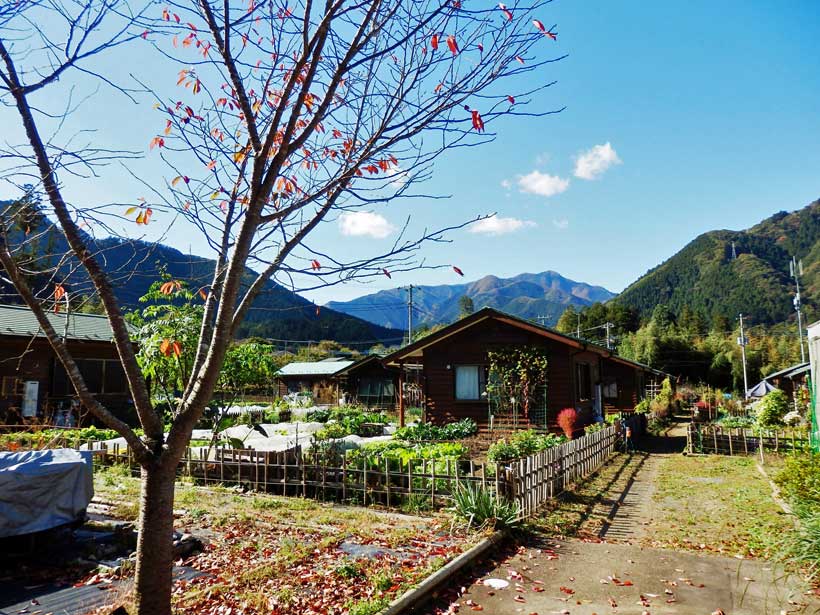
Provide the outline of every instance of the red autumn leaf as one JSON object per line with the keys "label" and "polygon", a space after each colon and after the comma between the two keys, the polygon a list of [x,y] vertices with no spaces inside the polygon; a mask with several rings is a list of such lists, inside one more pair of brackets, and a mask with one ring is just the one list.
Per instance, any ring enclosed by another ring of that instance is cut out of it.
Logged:
{"label": "red autumn leaf", "polygon": [[383,269],[383,274],[390,279],[392,279],[392,277],[390,273],[387,269]]}
{"label": "red autumn leaf", "polygon": [[164,147],[164,140],[161,136],[156,136],[150,141],[149,145],[149,149],[153,150],[156,146],[160,148]]}
{"label": "red autumn leaf", "polygon": [[203,300],[207,300],[207,298],[208,296],[203,286],[203,288],[198,289],[198,292],[200,296]]}
{"label": "red autumn leaf", "polygon": [[484,132],[484,123],[478,111],[472,109],[472,123],[474,128],[479,132]]}
{"label": "red autumn leaf", "polygon": [[563,586],[559,588],[562,593],[569,595],[572,595],[576,592],[571,588]]}
{"label": "red autumn leaf", "polygon": [[523,65],[525,63],[524,59],[520,56],[516,55],[514,59]]}
{"label": "red autumn leaf", "polygon": [[483,53],[484,48],[482,44],[480,43],[478,43],[477,46],[478,50],[482,53]]}
{"label": "red autumn leaf", "polygon": [[182,288],[181,282],[177,280],[174,280],[163,283],[160,288],[160,292],[165,295],[169,295],[173,293],[173,292]]}
{"label": "red autumn leaf", "polygon": [[173,353],[176,357],[180,357],[182,352],[182,348],[180,342],[176,341],[173,341],[171,345]]}
{"label": "red autumn leaf", "polygon": [[454,55],[458,53],[459,49],[454,35],[449,35],[447,38],[447,44],[450,50]]}
{"label": "red autumn leaf", "polygon": [[148,224],[153,213],[153,211],[150,207],[145,210],[143,220],[143,225],[147,225]]}
{"label": "red autumn leaf", "polygon": [[172,350],[171,345],[171,341],[166,338],[161,343],[159,349],[161,354],[165,356],[170,356]]}
{"label": "red autumn leaf", "polygon": [[59,284],[55,286],[54,295],[55,301],[59,301],[60,300],[65,296],[66,292],[64,287],[60,284]]}
{"label": "red autumn leaf", "polygon": [[545,27],[541,21],[537,19],[534,19],[532,23],[539,31],[545,34],[547,32]]}
{"label": "red autumn leaf", "polygon": [[458,267],[454,265],[453,264],[452,268],[455,273],[463,277],[464,275],[463,271]]}
{"label": "red autumn leaf", "polygon": [[516,102],[514,97],[508,94],[507,99],[510,103],[514,105],[515,103]]}
{"label": "red autumn leaf", "polygon": [[148,30],[144,30],[142,34],[141,33],[141,38],[145,39],[143,40],[147,39],[149,32]]}
{"label": "red autumn leaf", "polygon": [[499,7],[504,15],[507,19],[509,21],[511,21],[513,17],[511,11],[508,10],[505,4],[501,3],[499,3]]}
{"label": "red autumn leaf", "polygon": [[311,268],[315,271],[317,271],[321,269],[321,265],[319,261],[315,259],[311,261]]}
{"label": "red autumn leaf", "polygon": [[438,34],[434,34],[431,38],[431,46],[433,50],[438,50],[439,36]]}

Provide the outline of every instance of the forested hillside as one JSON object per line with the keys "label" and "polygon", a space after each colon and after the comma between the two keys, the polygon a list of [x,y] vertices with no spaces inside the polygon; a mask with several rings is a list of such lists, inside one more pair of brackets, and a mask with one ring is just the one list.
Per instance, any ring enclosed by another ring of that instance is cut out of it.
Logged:
{"label": "forested hillside", "polygon": [[657,304],[667,305],[674,318],[681,317],[685,308],[709,324],[718,319],[732,319],[742,312],[755,324],[774,324],[793,318],[794,281],[789,277],[789,262],[792,256],[802,259],[804,267],[803,290],[804,309],[809,319],[815,318],[820,301],[820,200],[792,213],[780,212],[745,231],[718,230],[701,235],[669,259],[640,278],[620,294],[614,301],[636,309],[643,319],[648,319]]}

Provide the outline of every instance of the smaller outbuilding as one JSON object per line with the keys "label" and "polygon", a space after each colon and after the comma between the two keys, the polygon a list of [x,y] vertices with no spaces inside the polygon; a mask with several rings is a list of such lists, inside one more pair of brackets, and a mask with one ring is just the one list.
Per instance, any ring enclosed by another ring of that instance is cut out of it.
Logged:
{"label": "smaller outbuilding", "polygon": [[280,396],[302,393],[310,393],[316,405],[332,405],[342,403],[354,403],[371,408],[392,409],[396,404],[396,385],[399,370],[386,368],[378,355],[369,355],[359,359],[354,359],[347,357],[335,357],[313,362],[294,362],[286,365],[277,372],[278,392]]}
{"label": "smaller outbuilding", "polygon": [[[34,314],[28,307],[16,305],[0,305],[0,419],[7,423],[15,423],[36,418],[47,423],[75,424],[85,416],[77,403],[75,393],[63,367],[41,329]],[[75,359],[90,391],[110,410],[124,420],[133,420],[133,407],[124,373],[112,339],[113,335],[107,318],[103,316],[68,312],[47,314],[52,326],[64,337],[69,351]]]}
{"label": "smaller outbuilding", "polygon": [[794,398],[795,392],[807,385],[810,369],[810,362],[800,363],[766,376],[764,380],[772,384],[779,389],[785,392],[790,398]]}

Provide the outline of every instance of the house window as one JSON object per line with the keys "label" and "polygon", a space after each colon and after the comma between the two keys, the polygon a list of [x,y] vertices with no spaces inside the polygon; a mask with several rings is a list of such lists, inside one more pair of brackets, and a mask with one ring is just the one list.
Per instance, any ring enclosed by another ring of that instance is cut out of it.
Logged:
{"label": "house window", "polygon": [[475,365],[458,365],[454,367],[455,377],[455,396],[457,400],[479,400],[485,389],[486,381],[486,371],[483,366]]}
{"label": "house window", "polygon": [[588,363],[576,363],[576,399],[578,402],[591,400],[592,396],[591,366]]}
{"label": "house window", "polygon": [[607,399],[618,399],[618,387],[616,381],[611,381],[603,384],[603,397]]}
{"label": "house window", "polygon": [[360,402],[366,404],[380,403],[384,401],[389,401],[393,399],[395,395],[395,389],[392,379],[380,377],[362,377],[359,382],[358,392],[357,396]]}
{"label": "house window", "polygon": [[[89,391],[95,394],[122,394],[127,392],[127,382],[120,362],[115,360],[77,359],[76,363]],[[59,361],[55,360],[52,387],[52,395],[59,396],[67,396],[76,394],[63,366]]]}

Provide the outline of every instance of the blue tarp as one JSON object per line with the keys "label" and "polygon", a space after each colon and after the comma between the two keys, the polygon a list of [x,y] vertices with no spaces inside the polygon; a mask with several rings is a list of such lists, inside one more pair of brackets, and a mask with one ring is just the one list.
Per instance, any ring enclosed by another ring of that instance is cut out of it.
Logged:
{"label": "blue tarp", "polygon": [[46,450],[9,453],[0,452],[0,537],[28,534],[70,523],[82,517],[93,496],[93,464],[91,452],[66,449]]}

